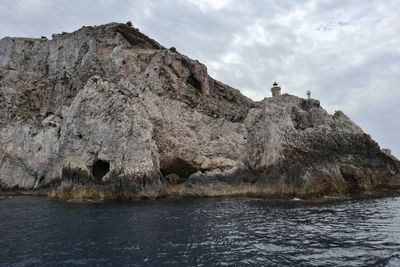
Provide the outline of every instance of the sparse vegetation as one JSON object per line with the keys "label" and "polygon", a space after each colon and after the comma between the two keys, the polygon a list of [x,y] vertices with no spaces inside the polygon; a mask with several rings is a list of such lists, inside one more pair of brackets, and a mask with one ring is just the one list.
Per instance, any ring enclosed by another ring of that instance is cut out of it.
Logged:
{"label": "sparse vegetation", "polygon": [[129,22],[126,22],[126,25],[129,27],[133,27],[133,25],[131,21],[127,21]]}
{"label": "sparse vegetation", "polygon": [[61,78],[61,84],[64,85],[68,85],[70,83],[71,79],[69,75],[65,70],[64,73],[62,77]]}
{"label": "sparse vegetation", "polygon": [[95,77],[92,77],[91,79],[93,83],[97,84],[99,79]]}
{"label": "sparse vegetation", "polygon": [[173,52],[177,53],[177,51],[175,47],[170,47],[169,50]]}

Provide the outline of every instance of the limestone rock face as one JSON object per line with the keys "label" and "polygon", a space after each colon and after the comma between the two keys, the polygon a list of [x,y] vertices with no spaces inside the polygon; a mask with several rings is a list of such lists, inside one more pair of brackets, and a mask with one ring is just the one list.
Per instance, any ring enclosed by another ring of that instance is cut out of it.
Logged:
{"label": "limestone rock face", "polygon": [[218,195],[253,194],[257,195],[292,194],[315,194],[372,190],[378,187],[399,188],[399,163],[397,159],[382,152],[374,141],[340,111],[331,116],[321,108],[318,100],[305,100],[286,94],[260,102],[255,102],[242,95],[239,91],[217,81],[208,76],[206,66],[171,49],[167,49],[137,30],[124,24],[111,23],[96,27],[84,27],[73,33],[54,34],[52,40],[23,38],[2,38],[0,44],[0,192],[16,192],[23,191],[44,193],[54,197],[84,199],[152,197],[164,195]]}
{"label": "limestone rock face", "polygon": [[123,24],[112,23],[97,27],[84,27],[76,32],[53,35],[53,39],[3,38],[0,43],[0,187],[3,191],[34,190],[49,192],[52,196],[79,198],[110,198],[161,195],[165,186],[164,176],[175,175],[181,183],[195,172],[228,169],[234,166],[244,148],[246,131],[243,122],[249,109],[258,104],[243,96],[240,92],[212,79],[207,74],[207,68],[202,64],[176,52],[167,49],[138,31]]}
{"label": "limestone rock face", "polygon": [[378,145],[342,112],[338,111],[332,116],[319,106],[319,102],[315,100],[307,100],[288,95],[283,95],[264,102],[263,108],[251,110],[246,120],[248,139],[245,155],[242,159],[245,165],[256,173],[260,187],[265,186],[274,187],[278,193],[308,194],[317,193],[366,191],[381,186],[391,186],[395,187],[399,185],[400,164],[381,151]]}
{"label": "limestone rock face", "polygon": [[76,96],[65,117],[65,121],[61,128],[57,161],[53,164],[55,173],[48,177],[57,181],[57,173],[61,173],[61,183],[63,189],[73,186],[76,182],[86,184],[117,196],[121,193],[129,192],[133,194],[143,191],[150,191],[155,195],[162,189],[161,177],[159,171],[159,158],[156,144],[153,138],[153,127],[146,115],[146,111],[134,101],[128,101],[127,95],[115,94],[117,90],[115,86],[95,76],[90,79],[84,87]]}

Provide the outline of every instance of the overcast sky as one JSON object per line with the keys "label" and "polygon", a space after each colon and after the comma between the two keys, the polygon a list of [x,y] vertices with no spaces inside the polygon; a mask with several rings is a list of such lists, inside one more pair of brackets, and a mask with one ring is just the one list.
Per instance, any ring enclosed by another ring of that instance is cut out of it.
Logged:
{"label": "overcast sky", "polygon": [[143,32],[167,47],[174,46],[178,51],[206,64],[212,77],[241,90],[244,94],[258,101],[269,94],[272,83],[277,81],[287,93],[304,96],[307,89],[312,90],[312,97],[319,99],[322,105],[331,113],[339,109],[345,112],[383,147],[389,147],[400,159],[400,144],[399,140],[400,122],[400,0],[326,0],[316,1],[278,0],[274,1],[228,0],[121,0],[117,1],[107,0],[0,0],[0,37],[11,36],[39,37],[44,34],[50,38],[52,33],[71,32],[85,25],[98,25],[113,21],[122,22],[130,21]]}

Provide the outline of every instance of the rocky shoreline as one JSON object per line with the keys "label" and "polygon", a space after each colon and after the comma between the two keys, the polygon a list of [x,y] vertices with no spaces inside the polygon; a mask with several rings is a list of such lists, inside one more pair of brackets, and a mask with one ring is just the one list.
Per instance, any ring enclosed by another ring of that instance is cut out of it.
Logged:
{"label": "rocky shoreline", "polygon": [[195,196],[249,196],[287,198],[295,197],[304,198],[374,194],[385,192],[397,192],[400,188],[400,162],[384,150],[367,134],[341,111],[329,115],[316,99],[304,99],[287,94],[279,95],[256,102],[244,96],[240,92],[208,76],[206,66],[181,54],[174,49],[167,49],[138,30],[125,24],[112,23],[95,27],[84,27],[75,32],[53,35],[53,40],[26,38],[4,38],[0,40],[0,146],[0,194],[21,193],[43,194],[53,198],[82,200],[87,199],[97,200]]}
{"label": "rocky shoreline", "polygon": [[180,186],[173,186],[164,190],[163,194],[151,195],[144,194],[139,195],[103,197],[96,195],[87,194],[73,195],[56,194],[52,195],[46,191],[17,191],[1,192],[0,196],[0,200],[5,200],[9,198],[22,196],[46,197],[52,200],[61,201],[66,201],[72,203],[105,203],[115,201],[137,201],[150,200],[173,199],[202,198],[229,198],[231,197],[264,199],[274,201],[282,201],[310,203],[324,203],[339,202],[348,200],[367,199],[385,198],[390,197],[400,197],[400,189],[385,189],[369,191],[361,191],[357,193],[347,193],[349,194],[334,193],[326,195],[322,194],[307,194],[303,195],[293,194],[271,194],[271,192],[261,192],[263,190],[233,187],[217,190],[196,190],[190,191]]}

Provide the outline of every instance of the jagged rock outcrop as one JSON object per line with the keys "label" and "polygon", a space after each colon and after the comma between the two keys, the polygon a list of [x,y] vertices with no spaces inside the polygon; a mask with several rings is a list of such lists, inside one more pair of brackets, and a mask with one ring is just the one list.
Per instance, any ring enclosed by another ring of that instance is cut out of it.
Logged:
{"label": "jagged rock outcrop", "polygon": [[340,111],[331,116],[321,108],[318,101],[301,99],[290,95],[284,95],[256,103],[244,96],[240,92],[209,77],[204,65],[160,44],[125,24],[111,23],[96,27],[84,27],[73,33],[54,34],[53,39],[3,38],[0,42],[0,190],[9,193],[22,191],[44,193],[54,197],[71,198],[118,198],[151,197],[166,195],[221,195],[244,194],[267,195],[297,195],[358,192],[374,190],[378,188],[400,188],[400,164],[395,158],[383,153],[375,142]]}
{"label": "jagged rock outcrop", "polygon": [[243,159],[248,167],[260,175],[259,183],[269,186],[274,184],[278,193],[306,194],[319,193],[366,191],[380,186],[395,187],[400,185],[399,177],[400,164],[382,152],[377,144],[342,112],[338,111],[332,116],[320,107],[319,100],[307,100],[288,95],[283,95],[266,102],[264,108],[251,111],[246,122],[249,140],[246,150],[246,155]]}

